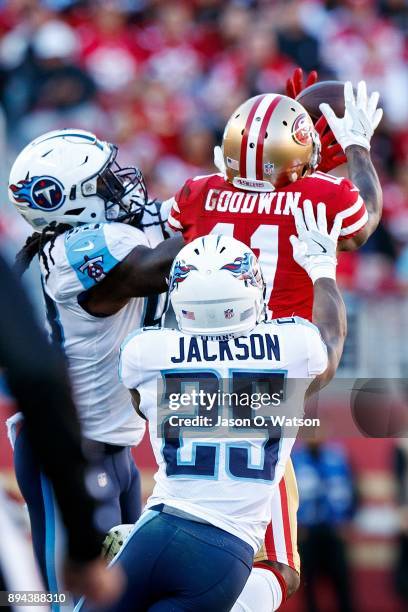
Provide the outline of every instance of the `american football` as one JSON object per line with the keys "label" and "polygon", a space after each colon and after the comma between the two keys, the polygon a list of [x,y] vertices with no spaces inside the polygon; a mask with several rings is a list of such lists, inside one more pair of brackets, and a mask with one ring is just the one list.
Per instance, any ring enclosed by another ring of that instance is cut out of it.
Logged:
{"label": "american football", "polygon": [[319,106],[322,103],[328,103],[335,112],[337,116],[342,117],[344,114],[344,82],[332,80],[327,81],[322,81],[311,85],[300,92],[296,98],[304,107],[308,112],[314,121],[318,119],[321,116],[321,112]]}

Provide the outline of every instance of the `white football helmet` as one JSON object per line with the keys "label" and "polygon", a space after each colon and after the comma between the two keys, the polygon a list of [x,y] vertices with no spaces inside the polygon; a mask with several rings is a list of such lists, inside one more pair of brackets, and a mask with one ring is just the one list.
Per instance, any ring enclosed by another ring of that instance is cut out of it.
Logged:
{"label": "white football helmet", "polygon": [[195,239],[181,250],[173,263],[169,278],[169,289],[171,302],[175,313],[179,329],[184,333],[208,336],[236,337],[250,331],[261,321],[265,319],[265,285],[257,259],[251,249],[241,242],[231,237],[214,234]]}
{"label": "white football helmet", "polygon": [[73,226],[84,223],[93,223],[109,221],[133,221],[142,215],[143,208],[147,201],[147,190],[140,170],[134,167],[122,168],[116,163],[117,147],[112,144],[99,140],[94,134],[81,130],[68,129],[49,132],[34,140],[21,151],[11,169],[9,181],[9,194],[10,200],[21,214],[35,229],[40,230],[53,222],[67,224]]}

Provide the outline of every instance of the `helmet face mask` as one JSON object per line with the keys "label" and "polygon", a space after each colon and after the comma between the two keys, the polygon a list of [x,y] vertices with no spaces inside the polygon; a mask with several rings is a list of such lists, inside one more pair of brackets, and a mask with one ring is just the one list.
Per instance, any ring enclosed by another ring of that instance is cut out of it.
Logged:
{"label": "helmet face mask", "polygon": [[45,134],[26,146],[16,159],[10,172],[9,187],[10,200],[25,219],[37,230],[41,230],[53,222],[74,226],[86,223],[97,223],[109,221],[136,223],[140,221],[147,201],[147,192],[142,173],[135,167],[122,168],[116,161],[117,147],[107,142],[99,141],[95,135],[81,130],[59,130]]}
{"label": "helmet face mask", "polygon": [[[111,145],[113,155],[109,162],[103,170],[99,172],[96,178],[96,195],[104,201],[105,209],[105,217],[107,221],[137,223],[141,218],[148,199],[147,189],[141,171],[135,167],[121,167],[116,160],[117,152],[117,146]],[[83,193],[84,197],[88,194]]]}
{"label": "helmet face mask", "polygon": [[227,179],[238,188],[256,191],[271,191],[289,184],[312,173],[318,165],[320,156],[320,140],[309,115],[299,102],[282,95],[264,94],[247,100],[232,114],[226,126],[223,137],[222,149]]}
{"label": "helmet face mask", "polygon": [[169,278],[169,294],[179,328],[183,333],[192,334],[213,338],[227,338],[240,336],[250,332],[257,324],[265,319],[266,308],[265,303],[265,285],[259,264],[253,252],[246,245],[231,237],[219,235],[209,235],[197,239],[185,246],[180,252],[173,263]]}

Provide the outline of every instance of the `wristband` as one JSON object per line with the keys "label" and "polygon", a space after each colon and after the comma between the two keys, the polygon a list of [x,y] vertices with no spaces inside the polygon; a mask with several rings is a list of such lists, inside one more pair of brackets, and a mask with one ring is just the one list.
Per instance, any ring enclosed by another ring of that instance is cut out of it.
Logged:
{"label": "wristband", "polygon": [[343,139],[343,143],[341,143],[344,152],[348,147],[355,145],[356,146],[360,146],[364,148],[369,151],[370,151],[371,145],[370,147],[370,143],[366,138],[357,136],[353,138],[351,138]]}
{"label": "wristband", "polygon": [[308,272],[313,284],[320,278],[329,278],[335,281],[336,279],[336,263],[327,262],[313,266]]}

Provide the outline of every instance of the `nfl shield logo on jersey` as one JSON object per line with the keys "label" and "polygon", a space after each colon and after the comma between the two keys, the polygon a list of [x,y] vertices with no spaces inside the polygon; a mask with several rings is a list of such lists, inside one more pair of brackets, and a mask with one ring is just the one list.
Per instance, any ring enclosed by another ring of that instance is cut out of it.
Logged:
{"label": "nfl shield logo on jersey", "polygon": [[231,309],[227,309],[224,311],[224,315],[226,319],[232,319],[234,316],[234,311],[231,307]]}
{"label": "nfl shield logo on jersey", "polygon": [[104,488],[107,486],[108,482],[108,477],[105,471],[97,475],[97,481],[100,488]]}

